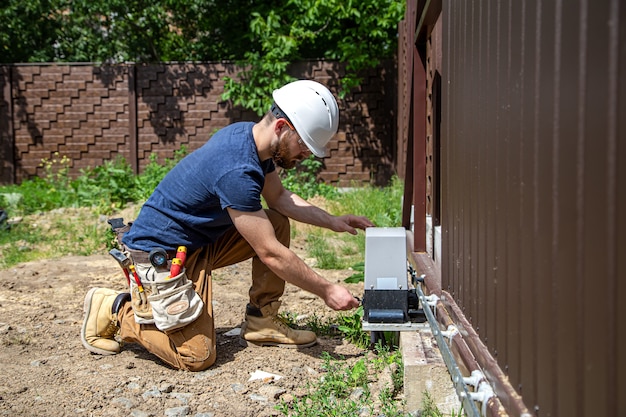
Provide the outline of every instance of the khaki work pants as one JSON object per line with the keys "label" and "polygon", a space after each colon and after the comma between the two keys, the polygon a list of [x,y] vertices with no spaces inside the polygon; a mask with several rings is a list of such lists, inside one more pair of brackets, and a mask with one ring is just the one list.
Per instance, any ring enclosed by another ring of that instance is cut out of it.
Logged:
{"label": "khaki work pants", "polygon": [[[189,254],[185,263],[187,276],[194,284],[195,290],[201,297],[204,303],[202,314],[194,321],[186,326],[166,333],[159,330],[152,324],[137,324],[134,318],[131,302],[125,303],[118,315],[121,331],[121,337],[124,342],[138,343],[172,367],[192,371],[200,371],[206,369],[216,362],[216,338],[212,305],[212,285],[211,274],[212,270],[234,264],[252,258],[252,282],[249,294],[251,304],[259,308],[279,299],[284,292],[285,282],[262,263],[246,240],[233,227],[215,243]],[[264,210],[273,225],[278,240],[288,248],[290,241],[290,227],[288,218],[273,210]],[[242,314],[246,307],[242,306]]]}

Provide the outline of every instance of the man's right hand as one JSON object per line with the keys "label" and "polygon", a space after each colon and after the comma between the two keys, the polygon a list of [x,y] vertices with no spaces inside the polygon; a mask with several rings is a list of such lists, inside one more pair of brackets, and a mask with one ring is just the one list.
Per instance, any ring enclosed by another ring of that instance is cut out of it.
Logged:
{"label": "man's right hand", "polygon": [[359,307],[360,303],[346,288],[340,285],[336,284],[332,284],[326,297],[323,298],[327,306],[336,311],[348,310]]}

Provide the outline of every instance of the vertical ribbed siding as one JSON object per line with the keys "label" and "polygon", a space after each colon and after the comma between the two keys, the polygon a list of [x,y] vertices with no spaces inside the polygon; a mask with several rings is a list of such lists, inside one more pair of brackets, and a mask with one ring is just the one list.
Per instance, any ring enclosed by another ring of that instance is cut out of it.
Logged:
{"label": "vertical ribbed siding", "polygon": [[626,370],[625,324],[626,309],[619,298],[626,296],[626,119],[626,7],[617,0],[593,1],[492,0],[488,1],[445,1],[443,6],[442,165],[443,288],[448,289],[531,410],[542,416],[626,415],[619,393],[626,392],[622,376]]}

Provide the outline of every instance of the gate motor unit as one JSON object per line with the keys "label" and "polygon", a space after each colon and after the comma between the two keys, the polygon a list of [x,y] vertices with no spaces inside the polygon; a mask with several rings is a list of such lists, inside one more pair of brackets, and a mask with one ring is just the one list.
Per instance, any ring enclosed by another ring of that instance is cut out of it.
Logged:
{"label": "gate motor unit", "polygon": [[364,312],[362,326],[363,330],[370,331],[395,331],[414,330],[418,328],[418,324],[427,321],[424,311],[419,308],[419,299],[414,288],[409,288],[406,237],[406,230],[401,227],[372,227],[366,229],[363,308]]}

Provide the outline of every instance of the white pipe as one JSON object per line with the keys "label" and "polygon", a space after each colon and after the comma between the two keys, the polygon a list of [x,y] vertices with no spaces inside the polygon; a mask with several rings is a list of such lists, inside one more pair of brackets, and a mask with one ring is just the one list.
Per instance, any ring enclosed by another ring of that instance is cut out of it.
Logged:
{"label": "white pipe", "polygon": [[465,384],[472,385],[474,388],[474,392],[470,392],[470,398],[474,401],[482,403],[481,411],[483,416],[486,416],[486,410],[488,402],[495,395],[493,390],[484,375],[480,370],[474,370],[469,377],[464,377],[463,379]]}
{"label": "white pipe", "polygon": [[436,305],[440,298],[435,294],[432,294],[428,296],[423,297],[426,299],[427,303],[432,309],[433,314],[436,319],[437,315],[437,310]]}
{"label": "white pipe", "polygon": [[446,331],[440,331],[441,335],[449,339],[449,344],[453,343],[452,342],[452,338],[456,335],[460,333],[458,329],[455,325],[451,324],[452,325],[449,325]]}
{"label": "white pipe", "polygon": [[488,402],[491,398],[495,396],[494,392],[492,388],[486,380],[482,380],[484,381],[480,382],[478,388],[476,392],[471,392],[470,397],[475,401],[482,403],[481,411],[483,416],[486,416],[487,406]]}
{"label": "white pipe", "polygon": [[465,383],[474,386],[472,387],[477,387],[481,381],[485,379],[485,377],[483,373],[479,370],[474,370],[469,377],[464,377],[463,379]]}

